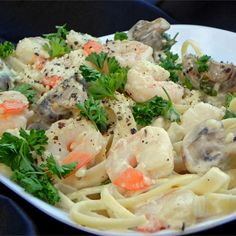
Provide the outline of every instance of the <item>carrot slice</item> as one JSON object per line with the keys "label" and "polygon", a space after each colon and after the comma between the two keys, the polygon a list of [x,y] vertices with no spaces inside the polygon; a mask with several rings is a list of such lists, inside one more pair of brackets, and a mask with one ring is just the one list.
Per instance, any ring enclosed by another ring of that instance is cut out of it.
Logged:
{"label": "carrot slice", "polygon": [[26,104],[21,101],[12,99],[13,100],[8,100],[1,104],[0,105],[0,109],[2,110],[2,114],[18,114],[22,112],[27,108],[27,104]]}
{"label": "carrot slice", "polygon": [[84,166],[86,166],[92,159],[92,155],[90,153],[75,151],[71,152],[70,152],[62,162],[63,165],[68,164],[74,162],[78,162],[77,166],[76,167],[77,170]]}
{"label": "carrot slice", "polygon": [[136,169],[130,167],[123,172],[115,179],[113,183],[116,185],[121,187],[127,190],[135,191],[137,190],[141,190],[145,189],[151,185],[147,183],[146,184],[143,173]]}
{"label": "carrot slice", "polygon": [[55,76],[46,77],[40,82],[45,86],[49,86],[51,88],[55,87],[59,82],[59,81],[63,79],[62,77],[54,75]]}
{"label": "carrot slice", "polygon": [[83,48],[86,54],[88,55],[93,52],[99,53],[101,52],[103,47],[102,46],[102,45],[95,41],[91,40],[88,41],[88,42],[83,45]]}

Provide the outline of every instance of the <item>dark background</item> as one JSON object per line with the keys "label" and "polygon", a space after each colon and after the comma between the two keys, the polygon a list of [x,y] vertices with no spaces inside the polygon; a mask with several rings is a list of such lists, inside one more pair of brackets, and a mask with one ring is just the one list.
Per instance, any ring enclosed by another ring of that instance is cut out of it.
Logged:
{"label": "dark background", "polygon": [[[154,0],[138,1],[134,0],[132,1],[36,1],[0,2],[0,39],[16,42],[24,37],[40,35],[54,31],[54,26],[67,23],[68,27],[78,31],[91,34],[95,36],[101,36],[118,31],[127,30],[140,19],[152,20],[160,16],[166,18],[170,23],[191,24],[203,25],[220,28],[236,32],[236,1],[186,1]],[[26,213],[32,221],[38,235],[90,235],[74,229],[55,220],[33,207],[4,186],[0,183],[0,193],[14,200]],[[232,222],[225,225],[203,232],[193,235],[236,235],[235,225],[236,222]],[[11,229],[9,229],[9,235],[13,234]],[[0,223],[0,236],[1,234],[1,221]]]}

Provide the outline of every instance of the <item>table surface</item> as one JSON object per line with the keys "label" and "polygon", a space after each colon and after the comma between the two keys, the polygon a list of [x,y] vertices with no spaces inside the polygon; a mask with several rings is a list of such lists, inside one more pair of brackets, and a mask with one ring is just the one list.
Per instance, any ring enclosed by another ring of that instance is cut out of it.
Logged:
{"label": "table surface", "polygon": [[[66,225],[56,220],[42,212],[36,208],[20,197],[12,191],[0,183],[0,193],[10,198],[17,203],[20,207],[28,216],[32,221],[36,229],[38,235],[75,235],[88,236],[93,234],[83,232]],[[236,235],[236,231],[235,227],[236,221],[234,221],[227,224],[220,226],[214,228],[203,232],[197,233],[191,235]]]}

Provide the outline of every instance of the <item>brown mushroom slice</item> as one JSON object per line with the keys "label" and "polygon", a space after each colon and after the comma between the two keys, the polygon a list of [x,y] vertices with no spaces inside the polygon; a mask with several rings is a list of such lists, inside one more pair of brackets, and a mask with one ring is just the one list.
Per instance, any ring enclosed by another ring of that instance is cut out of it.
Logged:
{"label": "brown mushroom slice", "polygon": [[194,55],[190,54],[186,54],[183,58],[182,62],[184,70],[183,68],[184,75],[188,77],[191,81],[194,87],[195,88],[199,89],[200,85],[200,82],[203,77],[208,79],[210,83],[215,84],[219,84],[219,90],[223,92],[232,92],[236,91],[236,68],[233,64],[221,63],[215,61],[211,59],[207,62],[208,66],[208,70],[205,72],[198,73],[197,63],[198,57]]}
{"label": "brown mushroom slice", "polygon": [[66,119],[71,117],[76,104],[79,102],[84,102],[87,97],[87,94],[83,86],[85,86],[81,82],[77,77],[71,77],[71,78],[63,80],[59,85],[54,88],[42,97],[38,104],[35,108],[36,118],[38,122],[42,122],[48,124],[55,122],[61,119]]}
{"label": "brown mushroom slice", "polygon": [[184,137],[183,142],[183,158],[185,165],[187,169],[190,173],[206,173],[210,168],[214,166],[223,169],[225,169],[227,165],[225,150],[224,146],[225,134],[224,128],[222,122],[216,120],[210,119],[204,121],[196,126]]}
{"label": "brown mushroom slice", "polygon": [[150,46],[154,49],[154,51],[161,51],[165,42],[163,39],[162,33],[169,29],[170,25],[165,19],[161,18],[157,18],[156,20],[150,22],[145,20],[141,20],[136,23],[128,32],[128,36],[130,40],[135,40],[143,43]]}

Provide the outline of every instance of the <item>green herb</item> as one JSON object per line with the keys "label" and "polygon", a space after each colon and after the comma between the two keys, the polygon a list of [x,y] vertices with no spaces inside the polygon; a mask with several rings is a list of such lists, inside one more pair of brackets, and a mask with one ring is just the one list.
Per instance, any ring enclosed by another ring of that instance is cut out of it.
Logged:
{"label": "green herb", "polygon": [[66,28],[66,24],[65,24],[61,26],[56,26],[55,28],[57,29],[56,33],[51,33],[42,35],[44,36],[44,37],[50,40],[53,38],[57,38],[66,39],[67,34],[69,33],[67,29]]}
{"label": "green herb", "polygon": [[61,179],[61,178],[66,176],[71,173],[71,171],[75,169],[76,168],[76,164],[75,162],[67,164],[68,165],[58,165],[55,160],[53,156],[51,155],[47,157],[46,164],[42,164],[41,167],[42,167],[48,170],[48,171],[51,175],[55,175]]}
{"label": "green herb", "polygon": [[144,126],[151,124],[154,118],[159,117],[157,116],[162,116],[172,121],[176,121],[179,122],[180,120],[180,116],[174,108],[171,100],[168,94],[167,95],[169,100],[166,100],[161,97],[157,96],[156,96],[148,101],[143,103],[136,103],[132,110],[133,110],[133,114],[136,121],[139,125]]}
{"label": "green herb", "polygon": [[124,32],[116,32],[114,36],[114,40],[118,40],[122,41],[123,40],[127,40],[128,39],[128,35]]}
{"label": "green herb", "polygon": [[232,112],[227,109],[223,118],[224,119],[232,118],[236,118],[236,112]]}
{"label": "green herb", "polygon": [[67,45],[65,41],[59,38],[53,38],[51,39],[50,39],[48,44],[44,44],[43,47],[43,49],[47,51],[51,59],[52,58],[59,57],[64,55],[65,54],[70,52],[71,50]]}
{"label": "green herb", "polygon": [[182,85],[190,90],[194,89],[193,88],[193,85],[191,81],[188,77],[184,77],[183,82],[182,80]]}
{"label": "green herb", "polygon": [[32,130],[28,133],[24,130],[20,128],[19,136],[16,136],[10,133],[4,132],[0,140],[0,162],[3,163],[11,168],[13,172],[12,179],[20,185],[28,192],[41,199],[53,205],[58,202],[60,198],[57,190],[54,186],[51,178],[54,175],[60,177],[64,176],[69,173],[73,170],[74,166],[58,166],[51,155],[46,161],[47,164],[37,165],[37,155],[41,155],[45,149],[45,145],[47,144],[47,137],[44,130]]}
{"label": "green herb", "polygon": [[8,41],[6,41],[0,44],[0,58],[5,59],[10,55],[12,54],[15,48],[14,44]]}
{"label": "green herb", "polygon": [[50,57],[53,58],[62,56],[65,54],[70,52],[71,50],[67,45],[65,40],[68,33],[67,29],[66,28],[66,24],[62,26],[56,26],[57,32],[55,33],[46,34],[43,36],[49,40],[49,43],[47,43],[43,45],[43,49],[47,51],[48,52]]}
{"label": "green herb", "polygon": [[160,63],[159,65],[170,72],[170,80],[172,80],[174,82],[178,82],[179,80],[179,78],[177,74],[177,71],[180,71],[182,68],[182,64],[178,63],[177,62],[178,58],[179,58],[178,54],[173,54],[172,52],[168,51],[167,51],[165,55],[167,56],[165,58],[161,58]]}
{"label": "green herb", "polygon": [[105,62],[107,58],[107,53],[102,52],[98,54],[94,52],[93,52],[89,54],[90,55],[86,57],[86,61],[88,61],[94,64],[98,69],[102,70],[104,66]]}
{"label": "green herb", "polygon": [[107,97],[113,99],[115,99],[115,92],[116,90],[120,90],[123,91],[127,78],[127,73],[128,69],[126,67],[125,69],[121,69],[112,74],[106,75],[101,76],[100,78],[95,81],[91,81],[88,88],[89,95],[93,96],[95,100],[96,99],[101,99]]}
{"label": "green herb", "polygon": [[80,69],[81,73],[81,74],[83,77],[87,82],[92,81],[99,79],[102,75],[100,72],[95,69],[91,68],[89,68],[89,67],[85,65],[81,65],[79,69]]}
{"label": "green herb", "polygon": [[164,108],[162,112],[162,116],[167,119],[168,119],[173,122],[173,121],[180,122],[180,116],[178,112],[176,111],[174,107],[171,99],[165,88],[163,88],[163,89],[166,94],[168,98],[167,104]]}
{"label": "green herb", "polygon": [[21,83],[23,84],[18,85],[13,88],[13,90],[18,91],[25,95],[30,103],[33,103],[36,95],[36,91],[32,88],[32,86],[26,83]]}
{"label": "green herb", "polygon": [[102,132],[106,131],[108,126],[108,118],[107,113],[103,106],[101,105],[100,101],[94,100],[93,97],[91,97],[85,101],[83,105],[82,103],[77,104],[77,106],[80,110],[80,115],[89,119],[93,123],[96,128]]}
{"label": "green herb", "polygon": [[230,93],[226,94],[225,99],[225,107],[227,107],[228,108],[230,104],[230,103],[236,96],[236,92],[234,93]]}
{"label": "green herb", "polygon": [[176,33],[174,37],[172,39],[170,35],[166,33],[162,33],[163,38],[166,40],[166,41],[163,46],[162,49],[162,50],[167,51],[169,51],[173,45],[178,41],[176,41],[176,37],[177,37],[179,33]]}
{"label": "green herb", "polygon": [[200,90],[201,90],[205,93],[210,96],[217,96],[217,92],[214,88],[214,84],[210,82],[208,78],[204,76],[200,81]]}
{"label": "green herb", "polygon": [[203,72],[208,71],[208,70],[209,67],[207,63],[210,58],[210,56],[204,55],[202,56],[198,59],[196,63],[197,65],[198,72]]}

